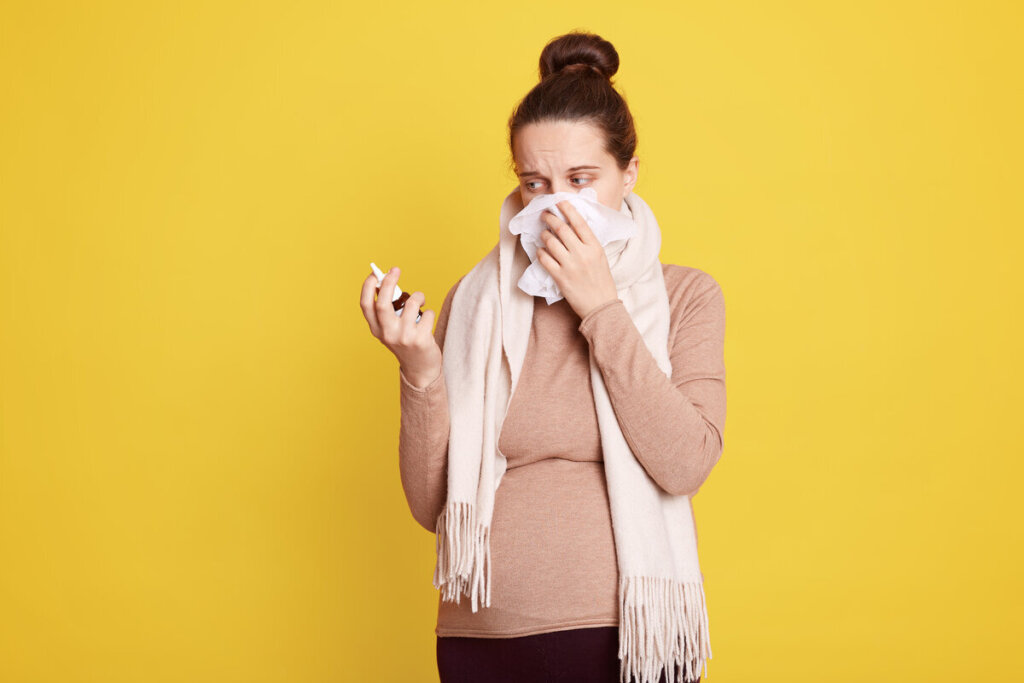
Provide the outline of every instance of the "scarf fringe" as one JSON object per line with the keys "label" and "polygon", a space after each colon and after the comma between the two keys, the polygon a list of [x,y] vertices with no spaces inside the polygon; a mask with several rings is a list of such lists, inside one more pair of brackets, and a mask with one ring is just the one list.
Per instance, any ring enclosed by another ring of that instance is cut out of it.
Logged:
{"label": "scarf fringe", "polygon": [[436,522],[436,541],[437,561],[433,583],[434,587],[442,590],[443,601],[460,603],[460,596],[464,594],[472,600],[472,612],[478,612],[478,605],[491,606],[491,561],[489,535],[489,527],[476,523],[475,504],[466,502],[449,502],[442,510]]}
{"label": "scarf fringe", "polygon": [[682,681],[696,681],[702,668],[707,674],[707,662],[712,656],[703,583],[699,581],[681,582],[666,578],[629,576],[620,580],[620,683],[641,683],[657,683],[663,669],[668,683],[677,683],[677,675],[683,675]]}

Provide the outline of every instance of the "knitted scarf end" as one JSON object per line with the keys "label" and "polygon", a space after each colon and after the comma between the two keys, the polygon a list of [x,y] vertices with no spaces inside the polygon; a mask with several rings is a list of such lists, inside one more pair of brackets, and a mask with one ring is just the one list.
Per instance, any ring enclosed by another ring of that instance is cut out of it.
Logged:
{"label": "knitted scarf end", "polygon": [[433,585],[442,591],[442,601],[459,603],[463,594],[472,600],[472,612],[478,612],[478,605],[491,606],[491,567],[489,527],[476,523],[475,505],[467,502],[449,502],[442,510],[436,522],[436,541],[437,563],[434,574]]}
{"label": "knitted scarf end", "polygon": [[677,676],[682,676],[681,681],[697,681],[702,667],[707,675],[707,662],[712,656],[704,591],[702,581],[681,582],[666,578],[629,576],[620,580],[620,683],[657,683],[663,670],[669,683],[677,683]]}

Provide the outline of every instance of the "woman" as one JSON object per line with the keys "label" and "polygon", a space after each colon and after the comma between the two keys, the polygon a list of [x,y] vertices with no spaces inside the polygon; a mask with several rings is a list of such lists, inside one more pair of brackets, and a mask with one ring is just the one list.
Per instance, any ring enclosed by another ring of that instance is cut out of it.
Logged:
{"label": "woman", "polygon": [[[476,601],[439,599],[437,626],[437,664],[442,683],[513,681],[620,681],[620,576],[598,409],[595,405],[595,380],[604,386],[629,449],[658,490],[689,503],[722,454],[725,413],[724,300],[718,283],[698,268],[654,262],[663,277],[668,313],[667,356],[671,361],[671,377],[658,363],[622,300],[604,248],[570,202],[557,203],[567,221],[545,212],[547,227],[534,258],[556,282],[563,298],[549,305],[535,296],[525,354],[496,442],[506,468],[494,495],[489,531],[491,578],[487,606],[477,609]],[[630,216],[638,204],[631,192],[637,181],[636,132],[628,107],[610,82],[619,65],[615,48],[597,35],[574,32],[554,39],[541,51],[539,84],[526,95],[509,120],[511,160],[520,185],[505,201],[518,210],[540,195],[594,188],[600,204]],[[412,515],[427,531],[443,531],[449,480],[450,401],[446,376],[454,359],[441,363],[452,305],[464,276],[447,292],[433,334],[434,311],[425,308],[419,324],[412,315],[395,316],[390,303],[399,270],[388,271],[375,300],[375,275],[363,282],[360,304],[372,332],[399,360],[401,415],[399,450],[401,480]],[[649,681],[701,680],[691,669],[690,677],[664,669]],[[414,292],[405,305],[414,311],[426,301],[422,292]]]}

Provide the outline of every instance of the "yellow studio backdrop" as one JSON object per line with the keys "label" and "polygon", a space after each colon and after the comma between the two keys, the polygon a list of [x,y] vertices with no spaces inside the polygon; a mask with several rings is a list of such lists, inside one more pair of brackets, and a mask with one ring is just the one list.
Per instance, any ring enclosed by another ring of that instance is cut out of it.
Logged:
{"label": "yellow studio backdrop", "polygon": [[64,3],[4,2],[0,23],[0,681],[86,681],[436,681],[434,539],[409,514],[398,477],[398,362],[370,333],[357,302],[370,263],[402,267],[401,287],[426,292],[428,309],[495,244],[500,202],[511,187],[505,125],[512,108],[536,81],[539,52],[552,37],[579,27],[612,40],[623,61],[615,81],[637,116],[641,196],[653,207],[664,233],[662,260],[708,270],[723,287],[727,308],[726,364],[729,405],[723,457],[694,502],[712,631],[708,681],[1010,681],[1024,678],[1017,647],[1022,629],[1021,388],[1021,8],[1014,2],[697,2],[551,4],[266,2]]}

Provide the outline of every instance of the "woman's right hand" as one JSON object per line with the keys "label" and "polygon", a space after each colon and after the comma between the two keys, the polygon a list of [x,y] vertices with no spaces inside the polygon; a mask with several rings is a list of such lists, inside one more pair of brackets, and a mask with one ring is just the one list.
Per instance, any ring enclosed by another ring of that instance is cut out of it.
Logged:
{"label": "woman's right hand", "polygon": [[375,297],[377,278],[373,273],[364,281],[361,293],[361,308],[373,335],[383,343],[398,359],[402,372],[410,383],[419,388],[425,388],[439,376],[442,370],[442,353],[433,335],[432,330],[435,314],[433,310],[426,309],[422,311],[420,322],[416,323],[416,313],[425,301],[425,295],[419,291],[413,292],[407,300],[401,315],[396,315],[392,301],[400,270],[395,267],[387,272]]}

